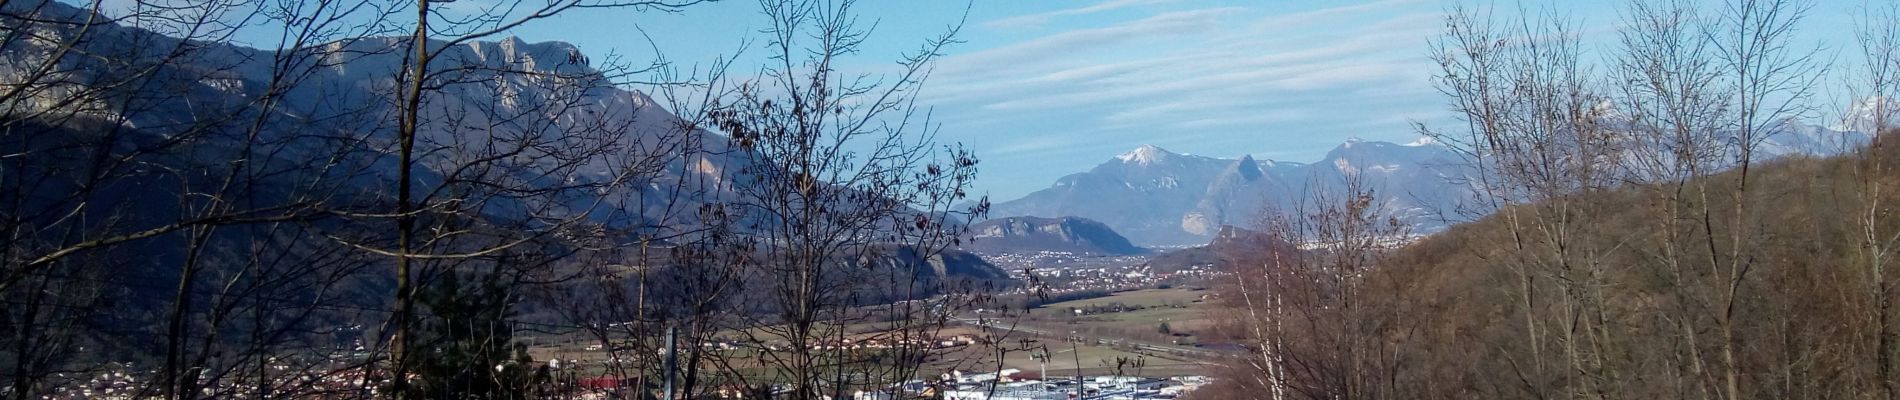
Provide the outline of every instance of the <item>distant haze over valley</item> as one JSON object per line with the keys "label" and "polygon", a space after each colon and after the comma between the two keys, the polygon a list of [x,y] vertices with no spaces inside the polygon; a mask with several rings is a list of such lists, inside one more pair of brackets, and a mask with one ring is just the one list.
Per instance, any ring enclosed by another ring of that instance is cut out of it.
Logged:
{"label": "distant haze over valley", "polygon": [[1217,400],[1538,398],[1900,399],[1900,122],[1900,3],[1893,0],[1357,1],[1129,0],[1021,1],[688,0],[0,0],[0,300],[0,399],[961,399]]}
{"label": "distant haze over valley", "polygon": [[[1415,234],[1428,234],[1485,213],[1469,201],[1479,195],[1474,173],[1464,157],[1427,137],[1406,144],[1350,139],[1313,162],[1261,160],[1248,155],[1226,158],[1177,153],[1147,144],[1112,157],[1084,171],[1063,176],[1048,187],[1015,199],[994,199],[990,217],[1082,217],[1102,222],[1138,245],[1170,247],[1205,244],[1226,225],[1255,228],[1269,211],[1294,215],[1315,196],[1339,196],[1347,176],[1355,176],[1376,193],[1380,207],[1412,224]],[[1766,160],[1789,155],[1833,155],[1849,150],[1867,141],[1867,133],[1845,129],[1868,125],[1873,116],[1861,111],[1828,127],[1791,118],[1775,123],[1756,157]]]}

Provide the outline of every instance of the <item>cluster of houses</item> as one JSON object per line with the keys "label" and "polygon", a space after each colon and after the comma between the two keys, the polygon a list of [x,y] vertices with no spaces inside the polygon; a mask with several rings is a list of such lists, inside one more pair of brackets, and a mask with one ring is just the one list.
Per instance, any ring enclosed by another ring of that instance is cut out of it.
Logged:
{"label": "cluster of houses", "polygon": [[[820,396],[829,400],[890,400],[913,399],[975,400],[1137,400],[1175,399],[1208,383],[1207,377],[1185,376],[1161,378],[1118,376],[1076,377],[1050,377],[1045,380],[1012,368],[988,372],[951,372],[932,380],[912,380],[880,390],[856,390],[841,398]],[[760,387],[727,386],[713,389],[708,395],[724,399],[767,399],[788,397],[793,390],[790,385],[780,384]],[[617,382],[601,387],[584,381],[583,387],[591,390],[577,394],[576,399],[603,399],[616,398],[606,394],[615,389],[629,387],[633,382]]]}
{"label": "cluster of houses", "polygon": [[[51,388],[50,393],[42,397],[49,399],[129,399],[138,397],[144,388],[137,377],[121,371],[101,371],[89,377],[66,380],[63,384]],[[66,373],[59,373],[53,378],[65,380],[69,378]]]}
{"label": "cluster of houses", "polygon": [[[978,372],[953,371],[931,380],[913,380],[881,390],[859,390],[850,395],[850,400],[887,400],[925,398],[952,400],[1129,400],[1173,399],[1207,384],[1207,379],[1199,376],[1181,376],[1169,378],[1132,377],[1128,376],[1042,377],[1012,368],[998,371]],[[149,384],[126,372],[102,372],[91,378],[55,389],[48,399],[133,399],[155,395]],[[292,372],[283,377],[302,381],[288,384],[307,392],[336,394],[351,393],[375,396],[375,388],[387,384],[382,378],[364,376],[359,370],[342,370],[327,374]],[[579,380],[570,396],[583,399],[606,399],[639,385],[631,379],[592,378]],[[791,389],[781,386],[752,389],[732,387],[714,390],[714,396],[737,399],[774,397],[767,394]],[[205,395],[212,397],[250,397],[258,394],[236,387],[204,388]]]}
{"label": "cluster of houses", "polygon": [[[954,372],[945,376],[940,385],[932,386],[942,390],[937,393],[908,393],[928,397],[939,397],[945,400],[1128,400],[1173,399],[1207,384],[1207,378],[1198,376],[1186,376],[1163,378],[1121,376],[1069,377],[1051,377],[1025,376],[1017,369],[1004,369],[996,372],[969,373]],[[897,398],[881,393],[860,393],[855,400],[880,400]]]}
{"label": "cluster of houses", "polygon": [[[930,339],[878,339],[880,338],[822,340],[815,344],[812,349],[822,351],[838,351],[899,348],[918,349],[945,349],[971,345],[977,342],[975,338],[969,335],[957,335]],[[759,344],[733,340],[719,340],[701,343],[699,347],[708,352],[720,352],[744,349],[778,351],[787,349],[782,343],[769,343]],[[584,351],[602,351],[607,348],[600,344],[591,344],[584,347]],[[666,350],[657,348],[650,350],[657,355],[664,355]],[[617,351],[631,351],[634,349],[616,346]]]}
{"label": "cluster of houses", "polygon": [[[290,363],[273,359],[264,366],[270,370],[267,390],[292,393],[317,393],[333,395],[348,394],[373,397],[378,395],[378,388],[387,386],[390,382],[383,375],[372,376],[361,368],[345,368],[341,365],[312,366],[308,365],[294,366]],[[151,370],[137,371],[126,365],[86,374],[54,374],[48,393],[41,396],[41,400],[59,400],[142,399],[162,396],[152,377],[159,376],[160,372]],[[204,398],[251,398],[266,397],[266,393],[260,393],[256,380],[228,379],[212,384],[204,384],[195,390]]]}
{"label": "cluster of houses", "polygon": [[[1030,254],[983,254],[984,258],[1001,267],[1018,281],[1030,281],[1033,274],[1034,280],[1045,283],[1047,287],[1033,288],[1047,294],[1058,294],[1075,291],[1117,291],[1150,288],[1172,283],[1193,282],[1215,278],[1223,273],[1210,265],[1194,265],[1171,271],[1154,271],[1146,262],[1147,256],[1127,256],[1105,257],[1074,255],[1058,252],[1045,252]],[[1002,293],[1007,294],[1021,293],[1033,289],[1025,287]]]}

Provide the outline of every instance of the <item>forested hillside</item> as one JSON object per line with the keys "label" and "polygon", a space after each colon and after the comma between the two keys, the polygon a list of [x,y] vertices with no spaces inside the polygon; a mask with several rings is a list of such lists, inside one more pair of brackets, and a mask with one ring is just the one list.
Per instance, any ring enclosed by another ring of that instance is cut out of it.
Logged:
{"label": "forested hillside", "polygon": [[[0,261],[0,391],[6,398],[568,398],[592,395],[659,396],[658,376],[673,378],[665,389],[691,399],[720,387],[741,391],[787,384],[794,397],[813,398],[912,380],[926,339],[986,288],[1012,286],[1003,270],[950,246],[985,202],[969,194],[978,160],[963,147],[934,141],[910,104],[928,66],[956,29],[926,39],[886,81],[846,83],[827,65],[833,56],[854,53],[865,29],[849,23],[850,2],[758,2],[772,23],[760,35],[773,43],[779,64],[740,68],[724,57],[715,69],[684,72],[665,65],[594,59],[564,42],[527,43],[511,31],[571,12],[677,13],[699,2],[565,0],[508,2],[465,8],[447,1],[186,1],[79,2],[0,0]],[[591,342],[596,356],[583,366],[529,349],[556,340]],[[849,355],[832,351],[848,329],[855,339],[903,344]],[[728,362],[712,343],[747,347],[746,361]],[[820,368],[855,372],[854,382],[821,377]],[[615,382],[609,387],[581,387],[582,378]],[[728,79],[728,67],[759,74]]]}
{"label": "forested hillside", "polygon": [[1270,218],[1268,238],[1254,248],[1273,249],[1275,241],[1305,243],[1301,248],[1258,253],[1233,264],[1221,298],[1233,315],[1224,334],[1250,352],[1223,363],[1223,380],[1209,398],[1878,398],[1898,396],[1894,259],[1900,240],[1900,155],[1892,103],[1900,60],[1899,8],[1870,4],[1852,48],[1868,55],[1846,80],[1857,99],[1839,114],[1879,135],[1865,143],[1841,137],[1842,155],[1761,158],[1779,121],[1819,112],[1810,103],[1821,89],[1818,53],[1788,44],[1809,6],[1795,1],[1733,2],[1710,9],[1687,3],[1632,2],[1625,5],[1608,66],[1595,69],[1573,19],[1455,7],[1431,51],[1442,69],[1435,78],[1466,126],[1426,130],[1440,137],[1483,172],[1475,182],[1486,216],[1428,237],[1408,241],[1405,227],[1373,205],[1385,194],[1361,186],[1348,196],[1312,199],[1294,216]]}
{"label": "forested hillside", "polygon": [[[1847,157],[1790,159],[1763,165],[1750,172],[1761,189],[1747,195],[1748,206],[1769,210],[1741,220],[1750,233],[1738,246],[1722,232],[1733,232],[1735,197],[1711,196],[1709,226],[1697,215],[1684,215],[1665,198],[1679,188],[1672,185],[1642,185],[1581,194],[1563,201],[1563,215],[1550,203],[1519,206],[1382,255],[1359,284],[1352,321],[1287,321],[1276,352],[1305,366],[1288,372],[1291,380],[1321,392],[1348,382],[1325,380],[1350,371],[1364,391],[1405,398],[1494,398],[1559,397],[1573,394],[1627,398],[1718,397],[1731,370],[1742,398],[1851,398],[1881,392],[1892,377],[1894,320],[1894,279],[1887,269],[1900,219],[1893,192],[1869,194],[1869,185],[1900,185],[1900,151],[1876,144],[1881,152]],[[1691,190],[1732,191],[1737,171],[1687,182]],[[1510,224],[1561,218],[1578,221],[1565,232],[1514,230]],[[1676,206],[1703,209],[1699,200],[1684,200]],[[1357,358],[1342,351],[1345,346],[1359,347]]]}

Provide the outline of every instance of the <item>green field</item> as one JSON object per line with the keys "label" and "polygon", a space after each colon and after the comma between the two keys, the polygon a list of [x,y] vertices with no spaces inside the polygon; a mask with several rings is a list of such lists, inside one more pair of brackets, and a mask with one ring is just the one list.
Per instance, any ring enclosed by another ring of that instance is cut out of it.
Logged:
{"label": "green field", "polygon": [[[1047,346],[1050,356],[1046,366],[1049,375],[1070,376],[1077,374],[1077,366],[1081,367],[1080,373],[1084,375],[1115,375],[1114,366],[1117,358],[1143,361],[1143,367],[1124,366],[1119,374],[1130,376],[1165,377],[1184,375],[1203,374],[1200,363],[1180,356],[1136,352],[1110,346],[1076,344],[1073,348],[1068,341],[1043,339],[1031,345],[1036,347]],[[993,349],[972,347],[948,353],[926,365],[926,371],[947,371],[953,369],[968,371],[993,371],[997,369],[997,357]],[[1027,373],[1038,373],[1045,365],[1031,356],[1036,350],[1013,349],[1003,355],[1003,368],[1015,368]]]}
{"label": "green field", "polygon": [[[1144,367],[1125,366],[1121,372],[1128,375],[1160,377],[1202,373],[1194,357],[1134,349],[1130,343],[1187,347],[1194,341],[1192,334],[1208,326],[1207,304],[1195,302],[1210,292],[1187,289],[1150,289],[1114,293],[1106,297],[1055,303],[1033,309],[1015,321],[1015,325],[1028,331],[1007,333],[1005,346],[1015,348],[1002,355],[1002,367],[1031,372],[1042,370],[1043,363],[1031,358],[1032,351],[1021,347],[1046,348],[1051,355],[1046,366],[1051,375],[1075,375],[1078,367],[1085,376],[1113,374],[1116,359],[1142,359]],[[578,360],[583,370],[596,373],[608,352],[585,349],[596,342],[579,335],[524,337],[536,359]],[[975,345],[951,349],[930,358],[922,372],[932,375],[952,370],[991,371],[998,367],[997,354],[993,346]],[[937,333],[940,337],[1004,335],[968,325],[954,324]],[[1145,307],[1145,309],[1075,316],[1073,308],[1106,307],[1116,304]],[[883,324],[869,323],[845,327],[855,335],[879,331]],[[729,354],[742,369],[756,368],[741,351]],[[1165,321],[1174,332],[1190,336],[1162,335],[1156,328]],[[1071,334],[1082,339],[1079,343],[1067,340]],[[1018,340],[1034,340],[1026,345]],[[737,333],[723,336],[744,337]],[[1103,345],[1098,339],[1113,342]]]}
{"label": "green field", "polygon": [[1090,305],[1106,305],[1112,303],[1119,303],[1131,305],[1156,306],[1172,303],[1190,303],[1212,292],[1185,288],[1171,288],[1169,289],[1148,289],[1118,292],[1105,297],[1069,301],[1044,305],[1041,309],[1080,307]]}
{"label": "green field", "polygon": [[[1160,324],[1166,323],[1173,332],[1192,334],[1206,329],[1213,323],[1207,314],[1208,304],[1198,301],[1210,291],[1178,288],[1174,289],[1151,289],[1121,292],[1105,297],[1049,304],[1032,310],[1023,321],[1024,326],[1059,332],[1068,331],[1105,337],[1117,337],[1154,344],[1174,344],[1178,340],[1187,340],[1192,338],[1175,338],[1159,333]],[[1071,310],[1095,307],[1107,307],[1117,303],[1128,306],[1146,307],[1138,310],[1077,315]]]}
{"label": "green field", "polygon": [[[1010,334],[1011,345],[1020,347],[1016,339],[1034,339],[1033,347],[1046,347],[1051,354],[1046,367],[1050,375],[1075,375],[1078,365],[1085,376],[1111,374],[1116,358],[1141,359],[1145,365],[1140,368],[1125,366],[1121,372],[1128,375],[1159,377],[1204,373],[1196,357],[1134,349],[1131,344],[1141,344],[1190,348],[1195,341],[1192,333],[1205,329],[1211,322],[1207,315],[1208,305],[1200,301],[1209,291],[1186,289],[1148,289],[1113,293],[1105,297],[1054,303],[1035,308],[1012,323],[1024,332]],[[938,369],[994,370],[997,356],[992,352],[988,354],[954,354],[947,358],[960,358],[961,366],[939,365]],[[1039,371],[1044,365],[1031,357],[1031,351],[1013,351],[1003,355],[1003,366],[1029,372]],[[1076,315],[1074,309],[1109,308],[1115,305],[1144,307],[1137,310]],[[1159,333],[1159,325],[1167,323],[1171,331],[1185,336]],[[988,318],[1005,318],[1000,325],[1010,325],[1012,321],[1004,317],[987,314]]]}

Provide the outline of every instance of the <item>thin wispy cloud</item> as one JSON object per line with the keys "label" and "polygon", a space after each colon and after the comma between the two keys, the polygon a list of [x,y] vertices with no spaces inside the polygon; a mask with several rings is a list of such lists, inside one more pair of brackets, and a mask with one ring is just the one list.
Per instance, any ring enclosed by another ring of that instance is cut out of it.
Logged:
{"label": "thin wispy cloud", "polygon": [[1170,39],[1204,33],[1215,24],[1216,18],[1243,10],[1234,6],[1162,13],[1138,20],[1104,27],[1066,31],[1015,44],[950,57],[943,62],[940,71],[949,75],[994,72],[1002,67],[1016,72],[1050,62],[1059,62],[1077,54],[1085,54],[1142,40]]}
{"label": "thin wispy cloud", "polygon": [[951,138],[966,138],[1001,164],[1075,160],[1077,169],[1010,169],[992,180],[1010,182],[994,189],[1008,196],[1044,186],[1063,173],[1076,171],[1140,144],[1155,144],[1172,150],[1218,156],[1284,154],[1290,148],[1327,150],[1349,136],[1406,142],[1414,136],[1407,118],[1442,113],[1443,107],[1427,80],[1433,67],[1424,55],[1426,39],[1439,28],[1440,8],[1425,0],[1389,0],[1289,11],[1268,5],[1207,6],[1184,0],[1174,9],[1108,18],[1082,16],[1133,4],[1118,1],[989,21],[1000,26],[1036,22],[1063,28],[943,59],[926,100],[945,108],[952,117],[983,121],[969,131],[947,130]]}
{"label": "thin wispy cloud", "polygon": [[1267,109],[1263,110],[1257,110],[1251,115],[1244,114],[1188,120],[1175,123],[1174,127],[1186,129],[1197,129],[1242,126],[1256,126],[1278,124],[1312,117],[1308,114],[1300,110],[1284,109]]}
{"label": "thin wispy cloud", "polygon": [[1048,23],[1052,20],[1063,17],[1079,16],[1098,13],[1137,6],[1167,3],[1174,0],[1110,0],[1087,6],[1064,9],[1046,12],[1008,17],[984,22],[983,26],[989,28],[1000,29],[1034,27],[1041,26]]}
{"label": "thin wispy cloud", "polygon": [[1012,142],[1006,145],[991,149],[985,154],[993,156],[1008,156],[1024,154],[1032,154],[1073,145],[1068,139],[1055,136],[1046,136],[1028,138]]}
{"label": "thin wispy cloud", "polygon": [[1354,4],[1276,15],[1256,21],[1248,27],[1253,31],[1262,31],[1283,30],[1322,24],[1340,19],[1380,13],[1395,9],[1424,4],[1429,0],[1384,0],[1358,4]]}

